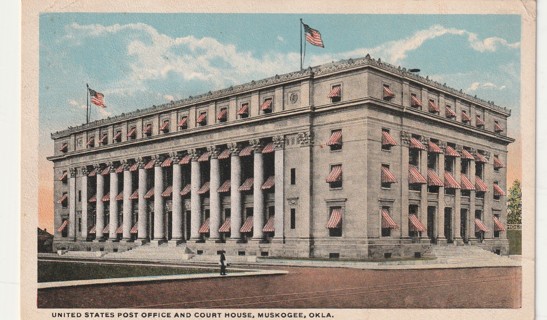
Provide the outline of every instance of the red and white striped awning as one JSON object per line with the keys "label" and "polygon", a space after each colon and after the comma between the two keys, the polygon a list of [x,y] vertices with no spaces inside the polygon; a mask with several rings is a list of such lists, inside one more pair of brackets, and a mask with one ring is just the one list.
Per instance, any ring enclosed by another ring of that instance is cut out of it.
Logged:
{"label": "red and white striped awning", "polygon": [[204,194],[208,192],[209,192],[210,188],[210,182],[208,181],[206,181],[201,187],[198,191],[198,194]]}
{"label": "red and white striped awning", "polygon": [[94,195],[90,198],[89,198],[88,202],[92,203],[97,201],[96,195]]}
{"label": "red and white striped awning", "polygon": [[504,130],[502,126],[497,122],[495,122],[494,125],[494,131],[497,133],[503,132]]}
{"label": "red and white striped awning", "polygon": [[386,99],[390,99],[394,97],[395,95],[392,90],[388,87],[384,86],[383,89],[383,98]]}
{"label": "red and white striped awning", "polygon": [[442,181],[434,170],[428,168],[428,175],[427,173],[428,179],[428,186],[435,186],[442,187],[444,186],[444,182]]}
{"label": "red and white striped awning", "polygon": [[434,101],[430,100],[428,105],[429,107],[429,111],[432,112],[436,113],[440,112],[440,108],[438,106]]}
{"label": "red and white striped awning", "polygon": [[110,174],[110,167],[108,166],[103,169],[102,170],[101,175],[105,176]]}
{"label": "red and white striped awning", "polygon": [[501,222],[498,217],[494,216],[493,215],[494,225],[494,231],[506,231],[506,230],[505,226]]}
{"label": "red and white striped awning", "polygon": [[456,117],[456,113],[448,106],[446,106],[445,109],[446,116],[449,118],[454,118]]}
{"label": "red and white striped awning", "polygon": [[130,172],[134,172],[138,170],[138,166],[139,166],[137,162],[136,162],[134,163],[133,163],[129,169]]}
{"label": "red and white striped awning", "polygon": [[172,193],[173,189],[172,190],[172,186],[168,186],[162,193],[162,197],[170,197]]}
{"label": "red and white striped awning", "polygon": [[153,160],[148,161],[144,167],[144,169],[148,169],[146,170],[154,168],[155,164],[155,159],[151,159]]}
{"label": "red and white striped awning", "polygon": [[253,147],[251,146],[246,146],[240,151],[239,155],[240,157],[249,156],[251,155],[253,151]]}
{"label": "red and white striped awning", "polygon": [[471,120],[470,116],[463,110],[462,111],[462,122],[470,122]]}
{"label": "red and white striped awning", "polygon": [[166,158],[161,164],[161,167],[169,167],[171,166],[173,162],[172,158],[168,157],[170,158]]}
{"label": "red and white striped awning", "polygon": [[181,117],[177,125],[182,128],[187,127],[187,123],[188,117],[186,116],[182,116],[184,117]]}
{"label": "red and white striped awning", "polygon": [[184,196],[190,193],[191,189],[191,184],[187,184],[181,191],[180,194],[182,196]]}
{"label": "red and white striped awning", "polygon": [[107,192],[102,198],[102,202],[106,202],[110,201],[110,192]]}
{"label": "red and white striped awning", "polygon": [[494,156],[493,160],[494,164],[494,168],[497,169],[499,169],[505,167],[505,166],[497,156]]}
{"label": "red and white striped awning", "polygon": [[326,228],[331,229],[341,228],[342,218],[342,212],[341,208],[336,208],[332,209],[331,214],[327,223]]}
{"label": "red and white striped awning", "polygon": [[105,133],[102,135],[101,136],[99,140],[99,144],[104,144],[106,139],[107,139],[108,134],[106,133]]}
{"label": "red and white striped awning", "polygon": [[152,124],[150,123],[148,124],[146,124],[143,130],[143,134],[148,134],[152,132]]}
{"label": "red and white striped awning", "polygon": [[197,119],[196,122],[200,124],[204,124],[206,121],[207,117],[207,113],[205,112],[204,112],[200,114]]}
{"label": "red and white striped awning", "polygon": [[269,110],[271,110],[272,103],[272,99],[271,98],[269,99],[265,99],[260,108],[260,110],[264,111]]}
{"label": "red and white striped awning", "polygon": [[274,187],[275,185],[275,176],[269,176],[266,180],[261,187],[262,190],[268,190]]}
{"label": "red and white striped awning", "polygon": [[208,152],[205,152],[199,156],[198,161],[199,162],[205,162],[209,160],[210,152],[206,151]]}
{"label": "red and white striped awning", "polygon": [[270,216],[267,221],[263,228],[262,232],[275,232],[274,216]]}
{"label": "red and white striped awning", "polygon": [[486,192],[488,191],[488,187],[480,177],[476,176],[475,179],[475,187],[476,191],[481,192]]}
{"label": "red and white striped awning", "polygon": [[248,111],[249,107],[248,103],[244,103],[246,104],[242,104],[237,114],[240,115],[248,115]]}
{"label": "red and white striped awning", "polygon": [[136,190],[130,195],[129,199],[132,200],[137,200],[138,198],[138,189]]}
{"label": "red and white striped awning", "polygon": [[225,149],[218,155],[218,159],[221,160],[230,158],[230,155],[231,153],[229,149]]}
{"label": "red and white striped awning", "polygon": [[240,227],[240,232],[243,233],[247,233],[252,232],[253,226],[253,216],[248,216],[245,221],[241,228]]}
{"label": "red and white striped awning", "polygon": [[477,217],[475,220],[475,230],[477,231],[488,232],[488,230],[484,223],[479,219]]}
{"label": "red and white striped awning", "polygon": [[342,142],[342,132],[341,130],[337,130],[332,132],[330,137],[326,144],[328,146],[336,145],[340,145]]}
{"label": "red and white striped awning", "polygon": [[149,199],[154,197],[154,189],[152,186],[152,188],[148,190],[146,194],[144,196],[145,199]]}
{"label": "red and white striped awning", "polygon": [[445,149],[445,156],[450,157],[460,157],[460,154],[452,147],[448,145],[447,145]]}
{"label": "red and white striped awning", "polygon": [[231,224],[231,220],[228,216],[224,222],[219,229],[219,232],[222,233],[229,233],[230,231]]}
{"label": "red and white striped awning", "polygon": [[274,144],[275,143],[271,142],[267,144],[265,144],[267,145],[263,148],[262,153],[265,154],[274,152],[275,148],[274,150]]}
{"label": "red and white striped awning", "polygon": [[127,134],[127,137],[130,138],[134,138],[136,135],[136,127],[132,127]]}
{"label": "red and white striped awning", "polygon": [[93,136],[91,136],[88,140],[86,145],[89,146],[93,144],[95,140],[95,137]]}
{"label": "red and white striped awning", "polygon": [[505,196],[506,194],[500,186],[496,183],[495,182],[493,186],[494,192],[494,194],[497,196]]}
{"label": "red and white striped awning", "polygon": [[115,170],[115,174],[116,173],[118,174],[123,173],[124,169],[124,165],[123,164],[119,165]]}
{"label": "red and white striped awning", "polygon": [[397,181],[397,180],[394,174],[390,171],[388,167],[382,165],[381,168],[381,182],[384,183],[396,183]]}
{"label": "red and white striped awning", "polygon": [[103,232],[101,233],[106,234],[104,233],[108,234],[109,232],[109,228],[110,230],[109,225],[108,223],[103,230]]}
{"label": "red and white striped awning", "polygon": [[68,149],[68,143],[64,142],[66,143],[63,143],[59,149],[59,151],[64,152],[66,152]]}
{"label": "red and white striped awning", "polygon": [[96,232],[96,226],[95,226],[91,227],[91,228],[88,233],[91,234],[95,234]]}
{"label": "red and white striped awning", "polygon": [[65,181],[67,179],[68,173],[67,171],[63,171],[62,175],[59,177],[59,181]]}
{"label": "red and white striped awning", "polygon": [[409,166],[409,184],[425,184],[428,182],[427,181],[423,175],[420,172],[417,167],[413,166]]}
{"label": "red and white striped awning", "polygon": [[463,174],[461,174],[461,190],[467,190],[471,191],[476,189],[475,188],[474,186],[467,176]]}
{"label": "red and white striped awning", "polygon": [[418,100],[416,96],[411,96],[411,106],[414,107],[420,107],[422,106],[422,102],[419,100]]}
{"label": "red and white striped awning", "polygon": [[189,155],[185,155],[184,158],[183,156],[179,162],[179,164],[184,165],[189,164],[191,160],[191,156]]}
{"label": "red and white striped awning", "polygon": [[123,200],[123,189],[116,197],[115,199],[116,201],[120,201]]}
{"label": "red and white striped awning", "polygon": [[398,226],[392,218],[389,213],[386,209],[382,209],[381,212],[382,217],[382,221],[381,224],[382,228],[397,229],[398,229]]}
{"label": "red and white striped awning", "polygon": [[415,214],[409,214],[410,228],[411,231],[421,232],[425,232],[426,230],[425,226],[424,226]]}
{"label": "red and white striped awning", "polygon": [[231,180],[225,180],[222,184],[217,190],[217,192],[221,193],[225,193],[230,191],[231,185]]}
{"label": "red and white striped awning", "polygon": [[447,171],[445,171],[444,174],[444,187],[448,189],[459,189],[461,188],[460,184],[459,184],[451,173]]}
{"label": "red and white striped awning", "polygon": [[210,219],[208,217],[200,227],[198,231],[201,234],[209,233],[210,229],[209,227],[210,223]]}
{"label": "red and white striped awning", "polygon": [[252,190],[253,185],[254,181],[255,180],[251,177],[252,178],[247,178],[244,182],[238,189],[238,191],[248,191]]}
{"label": "red and white striped awning", "polygon": [[57,231],[60,232],[61,232],[66,228],[69,223],[69,220],[64,220],[60,226]]}
{"label": "red and white striped awning", "polygon": [[338,182],[342,180],[342,166],[340,165],[334,165],[333,167],[332,165],[331,171],[326,179],[326,182],[329,183]]}
{"label": "red and white striped awning", "polygon": [[122,133],[123,132],[119,131],[114,135],[113,140],[114,141],[118,141],[121,137]]}
{"label": "red and white striped awning", "polygon": [[481,119],[480,115],[476,115],[476,126],[483,126],[485,125],[485,121],[484,123],[483,119]]}
{"label": "red and white striped awning", "polygon": [[123,232],[123,221],[118,228],[116,230],[116,234],[122,234]]}
{"label": "red and white striped awning", "polygon": [[138,222],[131,228],[130,233],[133,234],[137,234],[138,232]]}
{"label": "red and white striped awning", "polygon": [[227,119],[227,115],[228,111],[227,108],[224,108],[220,110],[217,115],[217,120],[221,121],[225,121]]}
{"label": "red and white striped awning", "polygon": [[327,97],[330,98],[337,97],[341,97],[341,86],[337,85],[339,86],[333,86]]}
{"label": "red and white striped awning", "polygon": [[417,139],[413,137],[411,137],[410,140],[410,144],[409,148],[412,149],[427,150],[427,148]]}
{"label": "red and white striped awning", "polygon": [[432,141],[429,141],[428,144],[428,152],[432,153],[436,153],[441,154],[443,153],[443,151],[437,144]]}
{"label": "red and white striped awning", "polygon": [[462,149],[462,159],[472,160],[474,161],[475,159],[473,155],[467,150],[466,149]]}
{"label": "red and white striped awning", "polygon": [[390,133],[386,131],[382,131],[382,145],[396,146],[397,144],[395,140],[390,134]]}
{"label": "red and white striped awning", "polygon": [[478,152],[476,152],[475,155],[475,161],[478,163],[488,163],[488,161],[485,156],[481,154]]}
{"label": "red and white striped awning", "polygon": [[164,130],[168,129],[169,124],[169,120],[165,120],[165,122],[164,120],[160,128],[160,131],[166,131]]}

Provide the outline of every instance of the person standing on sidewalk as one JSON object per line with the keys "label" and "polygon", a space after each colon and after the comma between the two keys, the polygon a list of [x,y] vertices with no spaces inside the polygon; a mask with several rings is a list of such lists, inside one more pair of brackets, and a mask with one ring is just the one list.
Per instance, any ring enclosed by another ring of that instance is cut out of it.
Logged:
{"label": "person standing on sidewalk", "polygon": [[226,258],[223,250],[220,255],[220,262],[219,260],[220,268],[220,275],[226,275]]}

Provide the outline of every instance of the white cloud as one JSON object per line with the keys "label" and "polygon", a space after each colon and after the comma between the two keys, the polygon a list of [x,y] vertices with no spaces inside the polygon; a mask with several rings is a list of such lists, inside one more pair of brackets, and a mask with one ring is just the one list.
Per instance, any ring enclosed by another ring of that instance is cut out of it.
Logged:
{"label": "white cloud", "polygon": [[285,41],[283,37],[279,35],[278,34],[277,39],[279,42],[284,42]]}
{"label": "white cloud", "polygon": [[163,95],[163,98],[168,101],[173,101],[175,100],[174,96],[170,95]]}
{"label": "white cloud", "polygon": [[73,107],[84,109],[87,109],[87,107],[86,105],[79,102],[73,99],[69,99],[68,102],[69,105]]}
{"label": "white cloud", "polygon": [[506,85],[502,85],[500,86],[495,84],[491,82],[483,82],[485,83],[477,82],[473,82],[467,89],[466,91],[471,92],[475,91],[479,89],[484,89],[499,90],[503,90],[507,88],[507,86]]}

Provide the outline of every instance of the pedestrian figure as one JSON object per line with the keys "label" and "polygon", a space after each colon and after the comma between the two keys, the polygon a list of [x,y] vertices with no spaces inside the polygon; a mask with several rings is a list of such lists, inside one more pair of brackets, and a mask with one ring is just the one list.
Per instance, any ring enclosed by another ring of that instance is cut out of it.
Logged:
{"label": "pedestrian figure", "polygon": [[220,268],[220,275],[226,275],[226,258],[223,250],[220,255],[220,262],[219,260]]}

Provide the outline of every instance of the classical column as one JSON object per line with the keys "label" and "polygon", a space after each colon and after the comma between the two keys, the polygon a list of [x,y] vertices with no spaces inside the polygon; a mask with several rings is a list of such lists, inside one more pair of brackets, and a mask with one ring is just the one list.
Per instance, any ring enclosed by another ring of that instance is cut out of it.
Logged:
{"label": "classical column", "polygon": [[81,167],[81,200],[82,198],[81,207],[82,211],[81,218],[81,232],[80,234],[81,240],[86,240],[88,235],[88,193],[87,189],[88,179],[88,172],[87,167]]}
{"label": "classical column", "polygon": [[148,220],[147,205],[147,201],[144,197],[147,191],[147,173],[144,168],[145,164],[144,159],[140,158],[138,160],[138,239],[142,241],[148,239]]}
{"label": "classical column", "polygon": [[110,214],[109,233],[109,240],[116,240],[117,238],[116,230],[117,230],[119,222],[118,215],[118,203],[116,199],[118,192],[118,175],[116,172],[116,168],[113,162],[110,165],[110,202],[109,206],[110,210],[109,209]]}
{"label": "classical column", "polygon": [[231,232],[231,240],[238,240],[241,238],[240,229],[242,225],[242,197],[240,192],[238,189],[241,184],[241,164],[239,155],[240,149],[237,143],[232,143],[228,145],[231,152],[231,170],[230,177],[231,183],[230,192],[231,214],[231,224],[230,228]]}
{"label": "classical column", "polygon": [[275,151],[274,156],[275,189],[274,201],[275,207],[274,224],[275,226],[274,241],[284,241],[284,197],[285,199],[284,190],[284,142],[285,144],[284,136],[280,135],[281,136],[274,136],[273,139],[274,147]]}
{"label": "classical column", "polygon": [[253,165],[254,174],[253,195],[253,240],[262,240],[263,236],[264,216],[264,195],[261,188],[264,182],[264,169],[262,149],[262,145],[259,139],[252,139],[249,144],[254,148]]}
{"label": "classical column", "polygon": [[[421,185],[420,212],[420,220],[425,227],[428,228],[428,183],[426,183]],[[420,150],[420,158],[419,169],[421,173],[427,181],[428,166],[427,162],[428,154],[427,150]],[[424,237],[429,238],[429,233],[433,234],[433,238],[435,238],[436,230],[426,230],[425,235],[423,232],[422,235]],[[422,143],[424,143],[427,147],[427,139],[422,139]]]}
{"label": "classical column", "polygon": [[[490,156],[490,152],[485,152],[484,156],[489,162],[483,164],[483,180],[488,187],[488,191],[484,194],[483,217],[483,222],[488,230],[484,235],[484,239],[493,239],[494,231],[494,225],[492,209],[494,201],[493,197],[494,193],[493,186],[494,182],[493,171],[493,162]],[[503,200],[502,196],[499,200]]]}
{"label": "classical column", "polygon": [[[461,189],[459,190],[455,190],[454,205],[453,221],[452,225],[454,226],[454,233],[453,238],[456,243],[462,243],[461,230]],[[461,183],[461,162],[459,157],[452,158],[454,162],[453,171],[455,180],[459,183]]]}
{"label": "classical column", "polygon": [[[475,223],[476,197],[476,191],[470,191],[470,197],[468,217],[468,223],[467,230],[468,238],[476,241],[475,232]],[[470,160],[468,165],[469,179],[473,184],[475,183],[476,169],[474,160]],[[469,151],[473,153],[473,149]]]}
{"label": "classical column", "polygon": [[104,223],[104,204],[102,200],[104,193],[104,178],[101,173],[101,165],[95,165],[96,175],[96,222],[95,227],[96,225],[96,241],[103,240],[103,231],[105,226]]}
{"label": "classical column", "polygon": [[401,158],[400,162],[401,166],[400,183],[401,200],[400,221],[400,237],[402,238],[409,237],[409,183],[408,179],[409,173],[409,151],[410,135],[406,132],[401,132]]}
{"label": "classical column", "polygon": [[[446,243],[445,226],[445,198],[444,185],[438,188],[437,214],[437,225],[438,233],[437,241],[440,242]],[[444,181],[444,173],[445,157],[444,153],[438,153],[438,159],[437,172],[441,181]],[[444,150],[444,143],[439,142],[439,147]]]}
{"label": "classical column", "polygon": [[172,198],[172,241],[177,243],[183,240],[183,208],[182,197],[180,193],[182,189],[182,180],[181,165],[179,164],[180,158],[175,152],[170,156],[173,160],[173,167]]}
{"label": "classical column", "polygon": [[218,156],[219,154],[219,150],[216,146],[212,146],[208,148],[208,150],[211,156],[210,165],[210,236],[209,240],[214,241],[219,240],[219,232],[221,216],[221,206],[220,195],[217,191],[220,186],[220,173]]}
{"label": "classical column", "polygon": [[70,173],[69,182],[69,193],[68,191],[69,199],[68,205],[69,207],[69,222],[67,227],[68,229],[68,237],[71,241],[76,239],[76,228],[77,224],[76,217],[76,168],[69,168],[69,175]]}
{"label": "classical column", "polygon": [[163,168],[161,167],[162,159],[159,155],[155,157],[154,172],[154,241],[160,241],[165,240],[164,213],[164,200],[162,194],[164,189],[163,182]]}
{"label": "classical column", "polygon": [[132,174],[129,170],[130,166],[126,159],[122,164],[124,169],[123,174],[123,240],[127,241],[132,237],[130,232],[133,224],[132,219],[132,212],[133,208],[132,205],[132,201],[130,197],[133,191],[132,188]]}
{"label": "classical column", "polygon": [[196,149],[190,150],[191,160],[191,225],[190,240],[196,241],[200,239],[199,229],[201,222],[201,201],[200,196],[198,192],[201,186],[201,179],[200,164],[198,161],[199,153]]}

